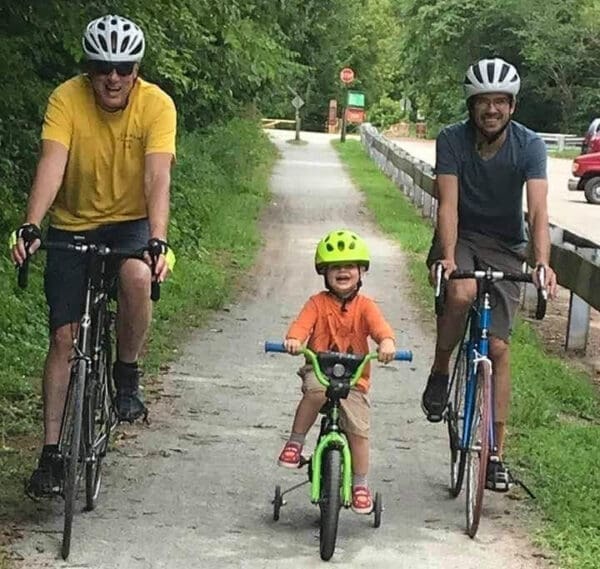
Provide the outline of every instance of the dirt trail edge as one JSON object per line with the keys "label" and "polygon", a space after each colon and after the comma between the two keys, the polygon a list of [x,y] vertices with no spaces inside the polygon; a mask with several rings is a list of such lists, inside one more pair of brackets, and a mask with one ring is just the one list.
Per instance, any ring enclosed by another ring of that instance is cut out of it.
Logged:
{"label": "dirt trail edge", "polygon": [[[432,350],[431,325],[422,326],[417,310],[410,305],[403,253],[377,229],[325,135],[303,133],[307,146],[288,145],[290,133],[274,131],[271,135],[283,155],[272,174],[272,202],[263,219],[265,245],[242,293],[234,305],[216,313],[207,327],[194,333],[164,380],[163,398],[153,406],[151,427],[125,428],[127,441],[107,456],[105,487],[94,512],[76,514],[71,557],[65,564],[58,556],[62,525],[61,502],[24,505],[22,528],[25,537],[13,546],[13,556],[23,568],[60,567],[103,569],[286,568],[322,567],[318,552],[318,509],[309,502],[308,485],[288,495],[279,522],[273,522],[271,501],[275,485],[290,486],[305,479],[306,471],[292,472],[276,467],[276,457],[289,430],[299,394],[298,358],[262,352],[264,339],[278,340],[309,294],[320,290],[322,282],[312,267],[315,243],[326,231],[340,226],[353,228],[366,239],[372,251],[372,269],[366,277],[364,291],[378,302],[397,333],[397,349],[413,349],[414,362],[373,366],[373,407],[371,487],[383,493],[385,509],[380,529],[372,528],[372,517],[341,511],[337,550],[330,563],[350,568],[463,569],[532,569],[546,566],[515,524],[516,503],[503,496],[486,494],[486,508],[477,539],[471,540],[464,533],[464,496],[452,501],[447,493],[448,463],[445,425],[427,424],[418,405]],[[311,450],[317,433],[314,429],[307,444]]]}

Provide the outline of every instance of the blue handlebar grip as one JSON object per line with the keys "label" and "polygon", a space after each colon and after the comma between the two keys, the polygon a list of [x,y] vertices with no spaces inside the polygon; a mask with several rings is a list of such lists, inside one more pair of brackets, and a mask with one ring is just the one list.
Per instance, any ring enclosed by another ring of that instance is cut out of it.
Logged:
{"label": "blue handlebar grip", "polygon": [[411,362],[413,358],[413,354],[411,350],[401,350],[403,351],[398,351],[395,353],[394,360],[407,361]]}
{"label": "blue handlebar grip", "polygon": [[283,343],[282,342],[278,342],[266,341],[264,345],[265,352],[273,352],[286,353],[286,350]]}

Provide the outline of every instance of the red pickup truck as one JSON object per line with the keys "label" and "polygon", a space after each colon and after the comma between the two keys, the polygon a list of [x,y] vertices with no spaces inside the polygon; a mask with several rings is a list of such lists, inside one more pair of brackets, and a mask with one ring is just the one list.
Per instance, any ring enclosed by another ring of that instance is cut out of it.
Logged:
{"label": "red pickup truck", "polygon": [[588,154],[583,154],[575,158],[573,162],[572,169],[573,177],[569,179],[568,184],[569,191],[583,191],[588,202],[594,204],[600,204],[600,151]]}

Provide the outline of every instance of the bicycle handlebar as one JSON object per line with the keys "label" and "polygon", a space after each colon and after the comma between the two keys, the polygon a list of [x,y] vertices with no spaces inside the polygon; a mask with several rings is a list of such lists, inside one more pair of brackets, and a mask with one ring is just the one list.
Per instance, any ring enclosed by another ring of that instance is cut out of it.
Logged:
{"label": "bicycle handlebar", "polygon": [[[361,376],[364,368],[369,361],[378,357],[378,352],[371,352],[365,355],[348,354],[331,352],[330,355],[347,356],[360,361],[349,382],[351,388],[357,383]],[[330,382],[327,376],[322,372],[317,354],[308,348],[301,348],[300,352],[309,360],[312,365],[316,377],[323,386],[329,387]],[[286,353],[287,351],[282,342],[266,341],[264,345],[265,352],[271,352]],[[394,358],[395,360],[408,361],[412,361],[412,351],[396,351]]]}
{"label": "bicycle handlebar", "polygon": [[[287,353],[283,342],[266,341],[264,345],[265,352],[270,352]],[[399,361],[412,361],[413,355],[411,350],[402,350],[400,351],[396,351],[393,359]],[[355,356],[359,358],[367,358],[372,359],[377,358],[378,354],[377,352],[371,352],[363,356]],[[301,353],[309,352],[316,356],[317,354],[308,348],[302,348]]]}
{"label": "bicycle handlebar", "polygon": [[[456,270],[447,277],[452,280],[465,279],[486,280],[490,282],[504,281],[530,283],[534,282],[532,273],[512,273],[494,270],[489,268],[485,270],[461,271]],[[442,316],[446,292],[446,282],[443,265],[439,262],[435,264],[435,281],[434,285],[435,293],[435,311],[438,316]],[[546,312],[548,295],[547,288],[543,286],[537,289],[537,302],[535,316],[536,319],[540,320],[544,318]],[[541,265],[536,268],[539,283],[545,283],[546,271],[544,266]]]}
{"label": "bicycle handlebar", "polygon": [[[74,252],[85,255],[91,254],[104,257],[109,256],[119,259],[125,259],[132,258],[144,260],[144,256],[148,248],[132,249],[127,249],[107,246],[103,244],[87,243],[42,242],[40,246],[41,250],[53,250]],[[29,263],[31,256],[28,255],[21,266],[18,267],[18,286],[23,289],[28,287],[28,279]],[[158,301],[160,297],[160,283],[152,279],[151,288],[151,300]],[[156,261],[152,259],[154,274],[154,265]]]}

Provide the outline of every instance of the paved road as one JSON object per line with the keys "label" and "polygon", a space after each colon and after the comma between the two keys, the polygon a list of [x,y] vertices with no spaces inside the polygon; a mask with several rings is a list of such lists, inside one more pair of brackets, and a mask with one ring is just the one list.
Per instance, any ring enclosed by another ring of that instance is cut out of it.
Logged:
{"label": "paved road", "polygon": [[215,313],[206,328],[195,332],[180,350],[180,358],[165,375],[161,400],[153,404],[151,427],[128,428],[126,441],[108,455],[106,484],[96,512],[76,515],[70,562],[57,561],[61,529],[60,504],[24,505],[23,540],[15,544],[13,554],[23,557],[21,568],[62,567],[95,569],[322,568],[318,554],[317,508],[309,503],[307,486],[291,494],[278,523],[273,522],[270,502],[275,484],[291,485],[304,479],[304,472],[292,472],[276,467],[276,458],[290,427],[299,392],[299,379],[294,375],[300,361],[287,355],[264,354],[263,340],[281,338],[289,322],[309,294],[322,288],[312,266],[315,243],[328,229],[348,225],[363,234],[372,248],[372,269],[365,280],[365,291],[378,301],[397,333],[398,347],[414,349],[414,362],[374,367],[371,486],[383,492],[385,503],[382,528],[372,529],[372,518],[341,512],[338,548],[330,564],[355,569],[539,569],[545,567],[515,523],[518,502],[490,493],[477,540],[470,540],[463,532],[464,500],[450,500],[446,491],[447,451],[444,426],[427,424],[419,408],[419,398],[431,354],[431,325],[423,325],[407,293],[406,260],[396,245],[378,232],[325,135],[303,135],[310,143],[300,147],[286,144],[289,133],[272,133],[282,155],[271,178],[272,201],[263,218],[265,245],[246,287],[233,305]]}
{"label": "paved road", "polygon": [[[549,193],[548,202],[550,219],[552,223],[569,230],[596,243],[600,244],[600,207],[587,202],[582,192],[570,192],[567,188],[567,183],[571,173],[572,160],[553,158],[549,158],[548,164],[549,186]],[[430,164],[435,164],[435,142],[430,140],[408,139],[401,139],[391,138],[394,142],[415,157]]]}

